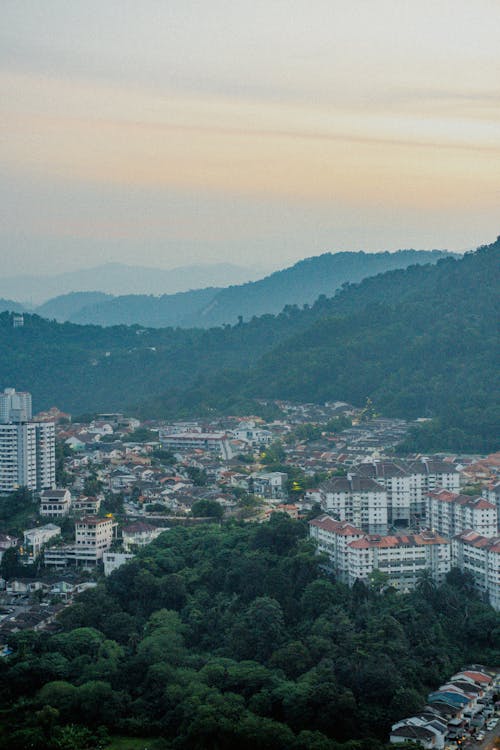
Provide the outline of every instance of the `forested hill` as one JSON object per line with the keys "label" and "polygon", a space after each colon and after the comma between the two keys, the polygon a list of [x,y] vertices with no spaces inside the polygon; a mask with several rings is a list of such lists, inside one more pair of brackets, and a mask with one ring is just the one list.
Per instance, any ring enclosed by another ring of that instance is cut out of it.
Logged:
{"label": "forested hill", "polygon": [[0,314],[0,385],[30,390],[39,409],[55,405],[74,413],[142,406],[137,410],[148,416],[192,415],[209,409],[250,410],[255,397],[292,398],[302,401],[340,399],[362,405],[370,396],[380,412],[405,417],[429,416],[439,418],[415,438],[420,448],[488,450],[496,447],[498,416],[494,385],[498,383],[498,342],[496,324],[498,308],[500,241],[459,259],[447,258],[435,264],[388,272],[344,288],[334,299],[321,298],[310,308],[287,307],[278,316],[266,315],[238,325],[206,330],[158,329],[118,326],[110,328],[54,323],[26,314],[24,328],[13,328],[10,314]]}
{"label": "forested hill", "polygon": [[[274,273],[260,280],[223,288],[206,288],[158,296],[133,294],[96,299],[68,295],[51,301],[35,311],[39,315],[77,323],[102,325],[137,324],[156,327],[176,326],[206,328],[228,323],[236,324],[240,316],[245,320],[268,313],[277,314],[288,304],[312,304],[322,294],[332,296],[346,282],[358,282],[368,276],[418,263],[434,263],[448,254],[441,251],[402,250],[394,253],[383,252],[379,253],[351,252],[328,253],[303,260],[293,266]],[[52,308],[57,314],[51,316]],[[69,307],[70,302],[76,303]]]}
{"label": "forested hill", "polygon": [[395,253],[384,252],[380,253],[350,252],[326,253],[320,256],[305,259],[291,267],[274,273],[264,279],[238,286],[229,287],[221,290],[208,305],[189,321],[191,324],[204,326],[236,323],[240,315],[246,321],[254,315],[261,315],[265,313],[279,313],[287,304],[313,304],[322,293],[331,298],[344,283],[356,283],[367,277],[395,269],[404,269],[413,264],[434,263],[446,256],[446,252],[434,251],[401,250]]}
{"label": "forested hill", "polygon": [[[497,398],[499,387],[498,307],[500,283],[500,242],[499,238],[494,244],[484,247],[460,260],[446,259],[433,266],[418,267],[387,273],[348,287],[333,299],[320,299],[313,308],[314,322],[264,355],[250,373],[224,372],[199,383],[197,388],[176,396],[176,407],[198,409],[222,405],[227,409],[248,397],[286,398],[301,401],[345,400],[360,405],[369,396],[383,414],[409,418],[432,417],[433,421],[420,428],[407,443],[407,448],[418,450],[463,449],[489,451],[497,448],[500,410]],[[304,312],[295,311],[296,322],[303,321]]]}
{"label": "forested hill", "polygon": [[472,591],[468,579],[454,569],[439,589],[423,575],[415,592],[399,595],[387,588],[382,592],[358,581],[351,589],[326,577],[303,524],[277,514],[267,523],[170,529],[96,587],[86,591],[58,617],[63,630],[55,635],[23,630],[8,637],[14,655],[0,661],[0,745],[11,750],[108,747],[107,736],[126,736],[109,747],[168,750],[388,750],[387,739],[391,724],[422,709],[427,694],[468,663],[498,664],[498,614]]}

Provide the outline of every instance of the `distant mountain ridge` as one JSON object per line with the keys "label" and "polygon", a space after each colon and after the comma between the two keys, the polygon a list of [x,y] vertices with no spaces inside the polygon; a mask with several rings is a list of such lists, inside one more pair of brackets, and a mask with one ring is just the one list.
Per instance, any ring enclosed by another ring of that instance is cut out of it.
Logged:
{"label": "distant mountain ridge", "polygon": [[148,295],[122,295],[114,297],[93,292],[77,293],[56,298],[35,309],[36,313],[49,318],[81,324],[93,324],[105,326],[136,323],[148,327],[180,326],[186,328],[205,328],[236,323],[241,319],[248,320],[254,316],[278,313],[288,305],[313,304],[321,294],[330,297],[345,283],[356,283],[367,277],[390,270],[403,269],[413,264],[434,263],[450,254],[444,251],[401,250],[394,253],[384,252],[379,253],[351,252],[327,253],[302,260],[292,266],[273,273],[257,281],[221,288],[217,286],[158,296]]}
{"label": "distant mountain ridge", "polygon": [[241,283],[258,278],[262,275],[258,270],[229,263],[197,264],[168,269],[134,266],[118,263],[107,263],[100,266],[52,275],[22,275],[0,278],[0,294],[10,299],[14,299],[32,309],[54,297],[74,292],[100,292],[116,295],[141,294],[172,294],[182,291],[213,286],[220,287]]}

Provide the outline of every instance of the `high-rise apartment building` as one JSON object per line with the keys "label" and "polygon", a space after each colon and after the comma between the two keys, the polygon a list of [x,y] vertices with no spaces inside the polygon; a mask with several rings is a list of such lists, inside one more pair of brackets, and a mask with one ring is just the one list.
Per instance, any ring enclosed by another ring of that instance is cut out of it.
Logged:
{"label": "high-rise apartment building", "polygon": [[31,421],[31,393],[18,393],[13,389],[6,389],[0,396],[0,494],[8,493],[20,487],[25,487],[31,490],[49,489],[55,486],[55,427],[53,423],[47,422],[42,423]]}

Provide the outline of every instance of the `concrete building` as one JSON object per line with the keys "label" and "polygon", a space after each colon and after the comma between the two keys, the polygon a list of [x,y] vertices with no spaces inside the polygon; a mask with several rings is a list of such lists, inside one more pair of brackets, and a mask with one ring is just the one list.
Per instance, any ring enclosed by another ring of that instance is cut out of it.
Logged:
{"label": "concrete building", "polygon": [[63,517],[69,514],[71,507],[71,495],[68,489],[56,489],[52,490],[43,490],[40,495],[40,505],[39,512],[41,516],[54,517]]}
{"label": "concrete building", "polygon": [[118,552],[104,552],[103,555],[104,575],[108,576],[124,564],[135,557],[134,553]]}
{"label": "concrete building", "polygon": [[425,570],[429,571],[433,580],[438,584],[444,583],[445,576],[451,568],[451,545],[449,540],[431,531],[423,531],[419,534],[397,535],[391,536],[369,535],[350,543],[348,552],[349,586],[357,580],[369,581],[371,573],[376,569],[387,574],[391,585],[402,591],[413,590],[419,579],[419,574]]}
{"label": "concrete building", "polygon": [[439,489],[426,495],[426,525],[449,537],[455,536],[466,530],[474,529],[477,533],[486,537],[493,537],[497,535],[498,526],[497,507],[483,497],[457,494],[444,489]]}
{"label": "concrete building", "polygon": [[257,472],[250,475],[248,479],[248,487],[250,491],[265,498],[272,499],[284,499],[287,495],[287,486],[288,474],[283,472]]}
{"label": "concrete building", "polygon": [[310,521],[310,537],[316,540],[319,551],[327,555],[331,566],[340,580],[352,586],[356,580],[368,582],[373,571],[377,569],[387,574],[390,584],[401,591],[411,590],[419,580],[419,573],[427,569],[436,583],[442,583],[446,574],[451,569],[451,545],[448,539],[429,531],[418,534],[385,536],[364,533],[362,529],[356,527],[347,522],[337,521],[326,515]]}
{"label": "concrete building", "polygon": [[326,514],[311,521],[309,525],[310,535],[316,542],[318,551],[327,555],[329,559],[331,567],[342,582],[348,583],[349,579],[349,570],[348,551],[350,542],[364,538],[364,532],[358,528],[345,521],[338,521]]}
{"label": "concrete building", "polygon": [[113,540],[114,530],[116,523],[110,518],[99,518],[95,516],[86,516],[76,521],[75,526],[75,561],[84,564],[88,564],[95,565],[98,561],[102,560],[103,553],[110,548]]}
{"label": "concrete building", "polygon": [[12,388],[6,388],[0,395],[0,423],[8,423],[12,422],[17,423],[30,421],[32,418],[32,401],[31,394],[27,392],[17,392]]}
{"label": "concrete building", "polygon": [[500,612],[500,536],[489,538],[483,536],[475,531],[470,530],[457,535],[452,541],[453,563],[463,571],[471,574],[476,588],[485,595],[493,608]]}
{"label": "concrete building", "polygon": [[153,526],[141,521],[139,521],[123,527],[122,532],[123,547],[126,552],[129,552],[134,546],[146,546],[159,536],[166,529]]}
{"label": "concrete building", "polygon": [[386,490],[372,479],[360,477],[356,474],[349,474],[345,477],[334,477],[322,484],[319,488],[322,508],[332,516],[341,521],[345,521],[370,533],[386,533],[388,526],[387,495]]}
{"label": "concrete building", "polygon": [[32,562],[40,553],[43,545],[47,544],[52,539],[61,535],[61,528],[54,524],[47,524],[47,525],[26,530],[23,532],[24,540],[24,552]]}
{"label": "concrete building", "polygon": [[0,395],[0,494],[7,494],[22,486],[32,490],[39,490],[51,488],[55,485],[55,425],[50,422],[39,423],[31,420],[32,407],[30,393],[19,393],[12,389],[6,389]]}
{"label": "concrete building", "polygon": [[194,432],[174,433],[165,430],[161,430],[159,436],[162,447],[167,450],[178,451],[192,451],[197,449],[208,452],[219,454],[226,460],[232,459],[232,452],[227,434],[223,432],[210,432],[206,433],[193,431]]}

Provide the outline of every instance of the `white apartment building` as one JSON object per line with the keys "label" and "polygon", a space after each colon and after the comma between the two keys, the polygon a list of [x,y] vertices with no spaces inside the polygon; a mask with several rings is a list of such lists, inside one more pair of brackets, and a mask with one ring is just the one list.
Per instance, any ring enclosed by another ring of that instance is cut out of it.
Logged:
{"label": "white apartment building", "polygon": [[368,581],[372,572],[377,569],[387,574],[391,585],[402,591],[413,589],[418,581],[420,572],[427,569],[436,583],[442,583],[446,574],[451,569],[451,546],[450,541],[433,532],[425,531],[419,534],[388,536],[368,534],[346,522],[339,522],[327,515],[323,515],[311,521],[309,525],[311,538],[315,539],[319,551],[325,553],[329,558],[331,566],[340,580],[352,586],[356,580]]}
{"label": "white apartment building", "polygon": [[27,392],[17,392],[12,388],[6,388],[0,395],[0,423],[6,423],[13,422],[17,423],[30,421],[32,418],[32,401],[31,394]]}
{"label": "white apartment building", "polygon": [[403,592],[413,589],[419,580],[419,574],[427,569],[436,583],[440,585],[451,568],[451,545],[449,540],[431,531],[423,531],[418,534],[387,536],[367,535],[350,543],[348,551],[349,586],[357,580],[368,581],[371,573],[376,569],[387,574],[391,585]]}
{"label": "white apartment building", "polygon": [[85,515],[97,515],[100,509],[101,503],[101,499],[91,496],[82,496],[72,500],[72,509],[75,513]]}
{"label": "white apartment building", "polygon": [[263,445],[268,445],[272,443],[273,439],[273,435],[269,430],[256,426],[254,421],[241,421],[238,425],[232,432],[232,434],[236,439],[244,441],[250,444],[252,447],[257,448]]}
{"label": "white apartment building", "polygon": [[356,472],[359,476],[372,479],[385,488],[387,493],[388,513],[388,523],[410,525],[415,516],[422,516],[425,512],[425,499],[428,492],[440,487],[455,492],[459,491],[460,481],[460,474],[455,467],[447,462],[438,460],[423,459],[419,461],[407,462],[400,460],[389,461],[379,460],[363,463],[356,467]]}
{"label": "white apartment building", "polygon": [[412,504],[412,477],[403,465],[394,461],[384,461],[380,460],[361,464],[356,468],[356,472],[359,476],[372,479],[385,489],[387,494],[387,504],[388,522],[392,524],[402,523],[409,526],[413,509]]}
{"label": "white apartment building", "polygon": [[316,541],[318,550],[328,556],[332,567],[339,579],[345,583],[349,581],[348,545],[353,541],[364,538],[364,532],[345,521],[338,521],[326,514],[311,521],[309,525],[310,533],[310,537]]}
{"label": "white apartment building", "polygon": [[232,456],[232,450],[226,433],[222,432],[208,432],[210,433],[196,432],[172,433],[166,430],[161,430],[159,436],[162,447],[167,450],[188,451],[192,451],[197,449],[222,455],[224,459],[229,460]]}
{"label": "white apartment building", "polygon": [[55,485],[55,425],[51,422],[31,422],[31,395],[27,393],[19,393],[12,389],[6,389],[0,396],[0,494],[9,493],[20,487],[25,487],[31,490],[39,490],[51,488]]}
{"label": "white apartment building", "polygon": [[426,523],[428,527],[434,529],[447,536],[452,537],[471,529],[485,537],[493,537],[497,535],[498,526],[497,507],[480,495],[475,497],[457,494],[444,489],[440,489],[433,492],[428,493],[426,497]]}
{"label": "white apartment building", "polygon": [[76,521],[75,526],[75,561],[85,564],[95,564],[103,558],[103,553],[109,549],[113,540],[114,530],[116,523],[110,518],[101,518],[94,516],[86,516]]}
{"label": "white apartment building", "polygon": [[490,483],[487,487],[483,489],[482,493],[483,497],[496,506],[497,510],[498,532],[500,535],[500,481]]}
{"label": "white apartment building", "polygon": [[421,516],[425,515],[425,501],[426,495],[430,492],[440,488],[446,489],[453,492],[459,492],[460,486],[460,474],[454,465],[441,460],[424,458],[422,460],[411,462],[405,465],[410,476],[410,491],[411,495],[410,500],[412,512]]}
{"label": "white apartment building", "polygon": [[470,573],[474,580],[475,587],[486,596],[494,609],[500,612],[500,536],[492,538],[487,538],[470,529],[458,535],[452,540],[453,562],[463,571]]}
{"label": "white apartment building", "polygon": [[386,490],[372,479],[361,477],[355,474],[349,474],[345,477],[334,477],[322,484],[319,489],[321,498],[321,506],[326,512],[341,521],[345,521],[370,533],[386,533],[388,525],[387,496]]}
{"label": "white apartment building", "polygon": [[56,517],[63,517],[69,514],[71,507],[71,495],[68,489],[56,489],[52,490],[43,490],[40,495],[40,505],[39,512],[41,516]]}

